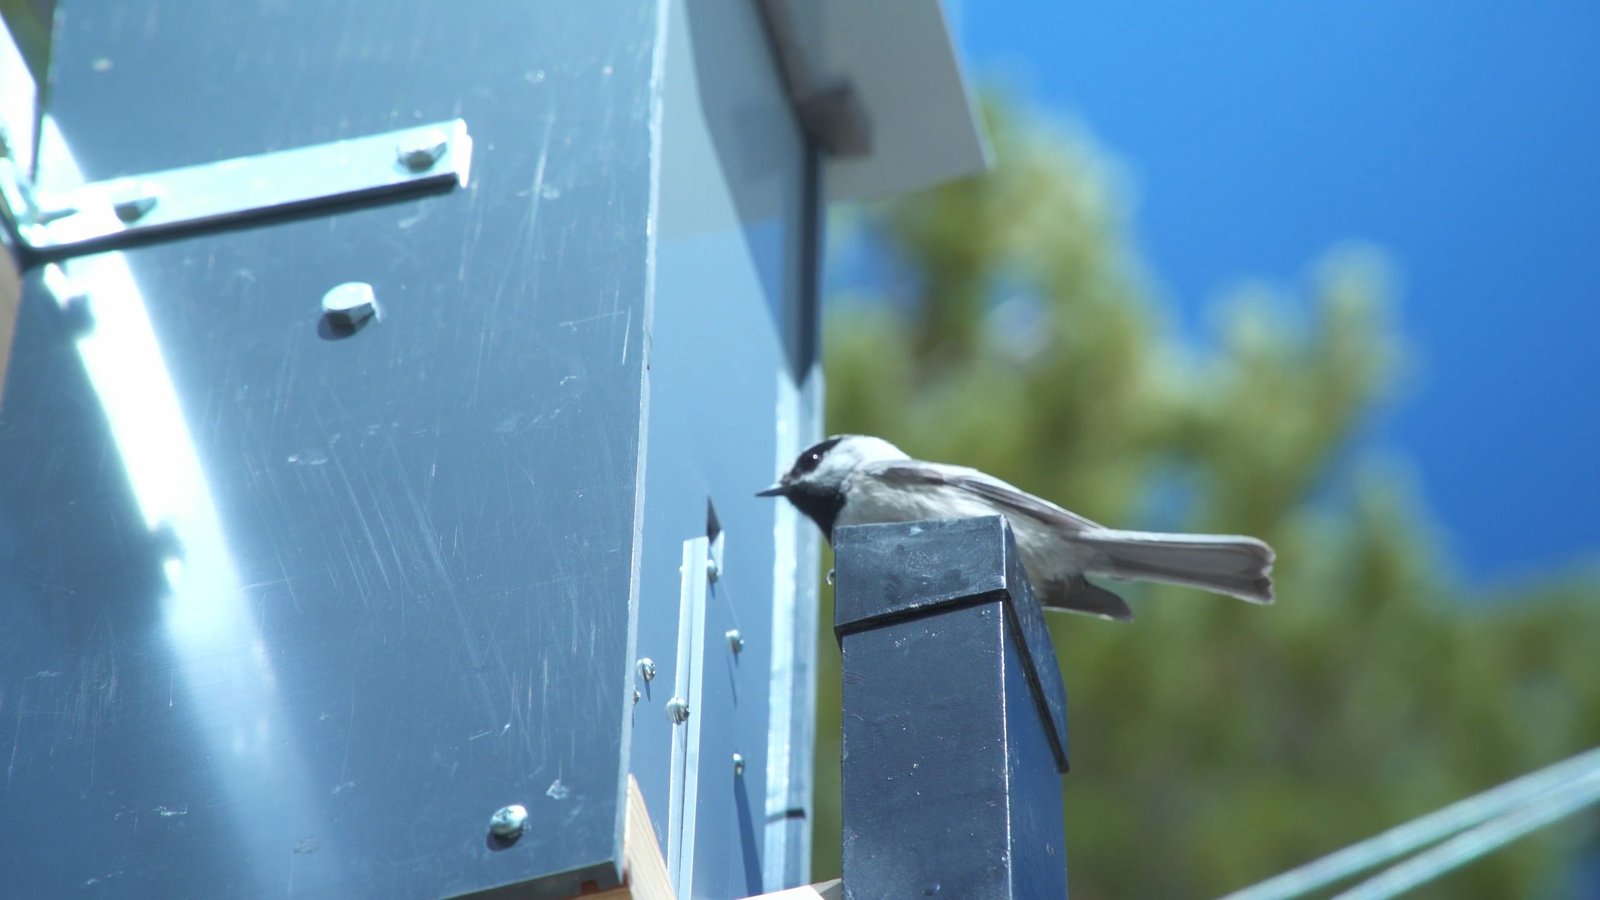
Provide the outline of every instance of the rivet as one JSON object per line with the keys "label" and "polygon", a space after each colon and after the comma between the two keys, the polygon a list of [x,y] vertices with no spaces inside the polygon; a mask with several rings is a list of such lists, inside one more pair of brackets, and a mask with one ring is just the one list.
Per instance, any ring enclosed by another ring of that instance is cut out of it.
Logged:
{"label": "rivet", "polygon": [[637,671],[642,680],[647,683],[653,680],[657,672],[656,665],[652,659],[648,657],[643,657],[638,660],[636,665]]}
{"label": "rivet", "polygon": [[738,629],[731,629],[725,632],[725,637],[730,648],[736,654],[741,652],[744,646],[744,641],[740,632]]}
{"label": "rivet", "polygon": [[503,840],[513,840],[523,832],[527,818],[527,810],[521,804],[513,804],[501,808],[492,815],[489,826],[489,830],[494,836]]}
{"label": "rivet", "polygon": [[423,172],[433,167],[443,156],[448,146],[448,138],[445,133],[436,128],[408,137],[395,146],[397,159],[405,168],[414,172]]}
{"label": "rivet", "polygon": [[679,697],[673,697],[667,703],[665,707],[668,718],[674,724],[683,724],[690,717],[690,710],[686,701]]}
{"label": "rivet", "polygon": [[363,282],[345,282],[327,291],[322,299],[322,310],[331,324],[345,328],[355,328],[376,314],[377,308],[374,290],[370,284]]}
{"label": "rivet", "polygon": [[109,199],[118,218],[125,223],[132,223],[147,214],[158,203],[158,193],[154,185],[147,182],[128,181],[116,184],[110,189]]}
{"label": "rivet", "polygon": [[745,769],[745,761],[742,754],[735,752],[732,757],[734,772],[736,776],[742,776]]}
{"label": "rivet", "polygon": [[713,583],[718,581],[720,576],[720,567],[718,561],[714,558],[708,558],[706,562],[707,576],[708,580]]}

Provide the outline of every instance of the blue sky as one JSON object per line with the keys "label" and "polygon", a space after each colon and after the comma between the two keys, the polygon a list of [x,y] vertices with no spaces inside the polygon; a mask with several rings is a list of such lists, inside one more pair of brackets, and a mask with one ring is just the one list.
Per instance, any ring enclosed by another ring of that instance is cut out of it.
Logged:
{"label": "blue sky", "polygon": [[990,0],[953,5],[954,27],[972,77],[1004,84],[1040,109],[1077,120],[1123,165],[1134,186],[1134,239],[1189,334],[1204,336],[1206,303],[1247,277],[1300,288],[1322,251],[1349,238],[1373,242],[1388,250],[1400,274],[1400,322],[1416,367],[1405,391],[1373,426],[1369,445],[1410,459],[1425,501],[1439,519],[1454,562],[1468,577],[1501,581],[1549,567],[1600,559],[1600,5],[1590,0],[1520,4],[1144,0]]}

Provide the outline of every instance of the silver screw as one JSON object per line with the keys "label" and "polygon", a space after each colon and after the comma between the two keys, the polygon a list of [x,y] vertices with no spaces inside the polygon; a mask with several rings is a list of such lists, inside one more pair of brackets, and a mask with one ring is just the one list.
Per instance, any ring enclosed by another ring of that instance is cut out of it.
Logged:
{"label": "silver screw", "polygon": [[642,696],[640,689],[634,688],[632,696],[632,701],[635,705],[639,702]]}
{"label": "silver screw", "polygon": [[332,324],[353,329],[376,314],[377,308],[374,291],[371,285],[363,282],[346,282],[331,289],[322,297],[322,310]]}
{"label": "silver screw", "polygon": [[735,752],[732,757],[734,772],[736,776],[742,776],[745,769],[745,761],[742,754]]}
{"label": "silver screw", "polygon": [[744,646],[744,641],[740,632],[738,629],[731,629],[725,632],[725,637],[730,648],[736,654],[741,652]]}
{"label": "silver screw", "polygon": [[674,724],[682,724],[689,718],[690,710],[686,701],[678,697],[673,697],[667,703],[665,707],[668,718]]}
{"label": "silver screw", "polygon": [[720,577],[720,567],[718,561],[714,558],[708,558],[706,563],[707,575],[708,580],[713,583],[718,581]]}
{"label": "silver screw", "polygon": [[131,223],[143,217],[157,204],[158,194],[154,185],[146,182],[129,181],[119,183],[110,189],[109,199],[118,218],[125,223]]}
{"label": "silver screw", "polygon": [[518,837],[523,832],[527,818],[527,810],[521,804],[513,804],[501,808],[492,815],[489,826],[490,832],[496,837],[509,840]]}
{"label": "silver screw", "polygon": [[657,675],[656,665],[652,659],[648,657],[643,657],[638,660],[636,666],[639,676],[647,683],[653,680]]}
{"label": "silver screw", "polygon": [[438,129],[429,129],[428,131],[408,137],[396,145],[397,160],[407,169],[414,172],[423,172],[433,167],[443,156],[448,146],[448,136]]}

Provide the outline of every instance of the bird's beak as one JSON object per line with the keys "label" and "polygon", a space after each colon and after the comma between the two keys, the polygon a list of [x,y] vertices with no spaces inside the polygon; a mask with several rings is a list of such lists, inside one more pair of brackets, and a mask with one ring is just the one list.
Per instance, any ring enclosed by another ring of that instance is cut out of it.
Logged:
{"label": "bird's beak", "polygon": [[788,488],[783,482],[779,481],[761,491],[757,492],[756,497],[765,497],[782,496],[786,495]]}

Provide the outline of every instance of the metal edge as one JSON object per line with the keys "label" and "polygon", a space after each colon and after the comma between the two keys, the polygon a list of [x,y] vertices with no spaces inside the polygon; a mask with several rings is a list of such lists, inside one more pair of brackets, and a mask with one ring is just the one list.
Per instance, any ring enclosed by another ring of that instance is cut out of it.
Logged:
{"label": "metal edge", "polygon": [[671,5],[665,2],[658,4],[649,91],[650,173],[647,205],[644,298],[641,328],[639,417],[636,432],[635,502],[632,529],[625,665],[622,677],[622,723],[617,786],[618,806],[614,828],[614,862],[619,884],[624,876],[628,811],[628,798],[632,753],[633,725],[636,707],[632,699],[635,682],[634,661],[638,656],[638,623],[642,600],[642,570],[648,473],[649,420],[651,405],[650,356],[656,293],[657,246],[660,197],[667,31]]}
{"label": "metal edge", "polygon": [[669,791],[667,857],[669,873],[677,895],[691,896],[693,884],[699,770],[701,707],[700,700],[705,648],[705,608],[707,600],[707,561],[709,557],[709,538],[703,536],[684,541],[681,560],[678,636],[672,699],[668,703],[669,715],[673,699],[687,703],[688,713],[685,720],[674,725]]}
{"label": "metal edge", "polygon": [[1001,522],[1001,549],[1004,555],[1006,589],[1004,604],[1007,610],[1007,620],[1012,631],[1039,714],[1045,719],[1059,771],[1067,772],[1069,767],[1066,710],[1066,693],[1053,642],[1030,580],[1025,572],[1012,528],[1004,517],[999,517]]}
{"label": "metal edge", "polygon": [[31,175],[37,150],[38,132],[39,86],[32,70],[18,43],[9,21],[0,21],[0,128],[9,156],[22,171]]}
{"label": "metal edge", "polygon": [[[802,886],[810,880],[813,791],[816,725],[816,633],[819,619],[818,574],[820,538],[788,503],[775,505],[772,642],[763,861],[763,881],[769,890]],[[778,412],[775,470],[780,470],[820,435],[823,387],[818,356],[821,248],[826,217],[821,198],[822,167],[815,147],[804,148],[804,206],[800,228],[800,285],[789,338],[792,365],[777,376]]]}
{"label": "metal edge", "polygon": [[[941,589],[930,585],[918,596],[893,598],[890,604],[861,610],[850,592],[836,592],[834,629],[838,636],[875,625],[887,620],[931,610],[950,604],[966,604],[977,598],[1007,589],[1004,572],[990,572],[972,577],[964,583]],[[858,543],[867,544],[875,534],[900,532],[904,538],[947,531],[982,529],[982,525],[973,524],[1002,518],[998,515],[975,518],[858,525],[837,527],[833,534],[838,580],[843,581],[851,576],[849,569],[853,549]]]}
{"label": "metal edge", "polygon": [[[120,248],[205,230],[245,227],[329,210],[398,200],[465,187],[470,175],[473,144],[464,119],[457,119],[342,140],[50,190],[9,182],[26,177],[13,166],[6,174],[8,199],[31,193],[31,202],[6,212],[21,243],[35,256],[50,259]],[[289,179],[256,179],[285,187],[275,195],[267,192],[232,205],[216,198],[230,195],[214,185],[248,180],[253,175],[298,167],[319,172],[324,181],[310,180],[310,187]],[[443,136],[443,150],[434,163],[419,171],[410,170],[394,156],[407,141],[435,136]],[[362,176],[330,187],[326,157],[347,163],[351,155],[361,156],[352,169]],[[51,126],[47,116],[41,136],[41,152]]]}

